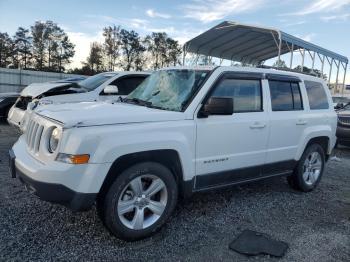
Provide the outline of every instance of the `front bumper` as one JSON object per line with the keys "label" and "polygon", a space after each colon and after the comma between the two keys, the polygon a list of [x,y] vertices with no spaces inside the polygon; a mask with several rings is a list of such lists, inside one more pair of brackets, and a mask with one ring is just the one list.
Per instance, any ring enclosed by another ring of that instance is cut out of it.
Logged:
{"label": "front bumper", "polygon": [[350,127],[346,127],[338,125],[336,133],[338,143],[343,144],[343,143],[350,144]]}
{"label": "front bumper", "polygon": [[76,192],[60,184],[50,183],[43,182],[35,180],[26,175],[15,166],[16,158],[14,153],[12,149],[9,152],[9,165],[10,173],[12,177],[18,177],[25,187],[30,193],[34,194],[44,201],[61,204],[69,208],[74,211],[82,211],[87,210],[94,204],[97,194],[93,193],[82,193]]}
{"label": "front bumper", "polygon": [[18,177],[28,190],[43,200],[64,205],[75,211],[80,211],[88,209],[94,204],[97,195],[103,182],[105,176],[109,170],[110,164],[94,164],[74,165],[62,163],[56,161],[52,161],[45,163],[40,162],[27,152],[25,142],[22,135],[9,153],[9,162],[10,172],[12,176]]}

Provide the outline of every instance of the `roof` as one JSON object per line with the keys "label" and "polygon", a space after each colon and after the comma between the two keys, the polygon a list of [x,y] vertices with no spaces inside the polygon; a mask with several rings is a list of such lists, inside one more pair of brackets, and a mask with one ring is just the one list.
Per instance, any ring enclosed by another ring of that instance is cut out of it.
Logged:
{"label": "roof", "polygon": [[184,48],[185,52],[190,52],[230,60],[243,62],[253,64],[259,64],[266,60],[279,56],[279,50],[278,46],[281,40],[281,51],[280,55],[290,52],[293,44],[293,50],[301,49],[305,48],[306,50],[313,51],[347,64],[348,60],[347,57],[341,55],[291,35],[274,28],[262,27],[236,23],[237,22],[224,21],[185,43]]}

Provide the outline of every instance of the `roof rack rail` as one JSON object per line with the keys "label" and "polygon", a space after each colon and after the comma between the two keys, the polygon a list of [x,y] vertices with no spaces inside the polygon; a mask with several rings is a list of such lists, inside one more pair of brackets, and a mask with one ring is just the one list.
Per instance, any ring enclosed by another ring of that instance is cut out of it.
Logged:
{"label": "roof rack rail", "polygon": [[282,71],[292,72],[308,75],[321,78],[319,75],[314,72],[310,72],[310,73],[299,71],[294,69],[278,67],[263,65],[259,65],[255,67],[259,68],[270,69],[274,69]]}

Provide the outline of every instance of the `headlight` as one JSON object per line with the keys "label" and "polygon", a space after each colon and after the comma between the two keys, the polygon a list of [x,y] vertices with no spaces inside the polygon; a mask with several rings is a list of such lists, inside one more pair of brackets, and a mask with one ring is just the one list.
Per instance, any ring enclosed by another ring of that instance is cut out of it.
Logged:
{"label": "headlight", "polygon": [[53,153],[57,149],[60,137],[60,133],[58,129],[56,127],[52,129],[49,139],[48,144],[48,149],[50,153]]}

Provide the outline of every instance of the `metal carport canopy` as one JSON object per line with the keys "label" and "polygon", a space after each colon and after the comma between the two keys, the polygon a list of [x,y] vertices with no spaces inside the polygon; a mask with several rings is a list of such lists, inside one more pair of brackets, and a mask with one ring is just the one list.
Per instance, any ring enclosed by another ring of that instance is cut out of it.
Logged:
{"label": "metal carport canopy", "polygon": [[271,28],[254,26],[227,21],[224,21],[203,33],[185,43],[184,48],[184,53],[188,52],[213,57],[252,64],[260,64],[267,60],[299,49],[304,51],[303,58],[306,50],[310,52],[314,52],[313,59],[313,64],[316,52],[322,61],[321,55],[332,60],[336,60],[347,65],[348,61],[346,57],[306,41],[276,29]]}

